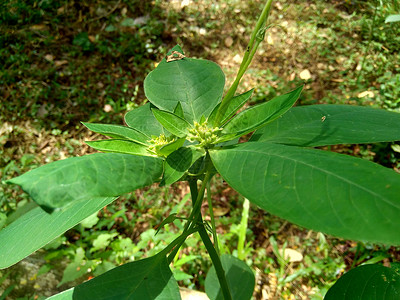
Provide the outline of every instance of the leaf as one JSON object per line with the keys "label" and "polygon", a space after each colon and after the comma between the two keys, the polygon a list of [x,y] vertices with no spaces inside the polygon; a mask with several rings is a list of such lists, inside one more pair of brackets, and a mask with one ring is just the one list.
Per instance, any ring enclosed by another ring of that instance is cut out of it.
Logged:
{"label": "leaf", "polygon": [[[221,125],[227,122],[250,98],[254,90],[255,89],[252,89],[242,94],[236,96],[231,99],[221,119],[220,125],[221,123]],[[216,125],[214,123],[215,118],[217,115],[218,110],[220,106],[220,104],[218,104],[214,109],[210,115],[208,119],[208,123]]]}
{"label": "leaf", "polygon": [[100,153],[83,156],[70,158],[45,165],[5,182],[20,185],[24,191],[28,193],[36,203],[38,203],[44,210],[50,211],[62,207],[67,204],[97,197],[114,197],[151,184],[159,178],[162,172],[162,160],[158,158],[109,153],[105,154]]}
{"label": "leaf", "polygon": [[74,261],[68,264],[66,268],[64,270],[62,279],[57,286],[58,287],[59,287],[64,284],[75,280],[81,277],[87,273],[89,268],[93,267],[94,263],[91,261],[87,261],[86,262],[83,248],[78,248],[76,251],[75,258],[74,256]]}
{"label": "leaf", "polygon": [[[224,254],[220,257],[223,268],[225,272],[226,277],[231,294],[233,300],[242,300],[251,299],[255,285],[255,277],[252,270],[248,267],[246,263],[231,255]],[[212,300],[223,300],[222,290],[221,290],[214,266],[209,271],[206,278],[205,283],[205,290],[208,297]]]}
{"label": "leaf", "polygon": [[179,139],[177,139],[172,141],[172,142],[161,147],[159,151],[160,153],[161,154],[167,157],[169,155],[176,150],[183,146],[185,139],[183,138]]}
{"label": "leaf", "polygon": [[301,86],[289,93],[276,97],[269,101],[249,108],[238,114],[225,125],[222,132],[224,134],[234,134],[234,136],[242,136],[274,120],[288,111],[298,98],[303,87]]}
{"label": "leaf", "polygon": [[323,300],[335,300],[339,299],[344,300],[379,300],[383,299],[388,300],[395,300],[400,299],[400,275],[396,270],[379,265],[364,265],[351,270],[342,276],[329,290]]}
{"label": "leaf", "polygon": [[121,139],[126,139],[145,145],[147,145],[150,138],[149,136],[142,133],[141,132],[129,127],[117,125],[106,124],[90,123],[86,123],[82,122],[82,124],[92,131],[98,133],[114,138]]}
{"label": "leaf", "polygon": [[400,226],[400,175],[391,170],[363,159],[315,149],[307,149],[264,142],[252,142],[210,151],[211,158],[217,170],[232,187],[252,202],[271,213],[294,223],[316,231],[320,231],[344,238],[396,245],[400,244],[399,230]]}
{"label": "leaf", "polygon": [[194,163],[196,160],[205,155],[204,152],[194,148],[188,147],[182,147],[170,154],[167,158],[165,162],[164,171],[164,176],[161,182],[161,185],[168,185],[173,183],[180,179],[185,173]]}
{"label": "leaf", "polygon": [[400,14],[395,14],[397,15],[389,15],[387,18],[386,16],[385,23],[394,22],[399,22],[400,20]]}
{"label": "leaf", "polygon": [[185,137],[187,134],[187,130],[191,125],[185,120],[169,112],[155,109],[151,109],[155,117],[162,125],[162,126],[174,135],[180,137]]}
{"label": "leaf", "polygon": [[[220,67],[213,62],[207,60],[193,59],[185,58],[168,62],[164,58],[159,64],[156,69],[149,73],[144,82],[144,88],[146,97],[158,108],[166,111],[173,112],[178,102],[180,102],[187,121],[191,123],[196,120],[198,123],[202,115],[208,116],[216,105],[221,100],[225,82],[225,77]],[[182,53],[180,47],[172,50]]]}
{"label": "leaf", "polygon": [[256,131],[249,141],[266,141],[283,144],[305,146],[319,146],[339,144],[365,143],[382,142],[400,140],[400,114],[383,110],[364,107],[344,105],[310,105],[312,106],[295,107],[289,110],[285,115],[271,123],[267,126]]}
{"label": "leaf", "polygon": [[7,268],[16,263],[47,244],[69,229],[73,227],[86,218],[117,199],[112,197],[93,197],[81,202],[75,203],[62,210],[56,211],[51,214],[46,213],[39,206],[28,212],[0,231],[0,269]]}
{"label": "leaf", "polygon": [[158,225],[157,224],[157,228],[153,228],[156,229],[155,235],[159,234],[158,233],[161,229],[162,228],[167,224],[173,223],[177,218],[176,215],[176,213],[173,213],[171,214],[166,218]]}
{"label": "leaf", "polygon": [[173,113],[175,113],[173,114],[183,119],[185,119],[183,110],[182,106],[180,102],[178,102],[175,108]]}
{"label": "leaf", "polygon": [[155,156],[147,151],[148,147],[131,141],[116,139],[104,139],[106,140],[89,141],[85,141],[86,144],[95,149],[104,152],[124,153],[127,154],[143,156]]}
{"label": "leaf", "polygon": [[142,133],[151,137],[152,135],[157,136],[161,134],[165,134],[164,130],[162,126],[155,118],[150,108],[155,108],[149,103],[146,104],[127,113],[124,118],[126,123],[129,127],[133,128]]}
{"label": "leaf", "polygon": [[54,296],[48,299],[55,300],[79,300],[94,299],[98,300],[107,299],[133,299],[160,300],[180,300],[179,287],[170,270],[165,256],[162,252],[149,258],[131,262],[115,268],[97,277],[77,286],[72,290]]}

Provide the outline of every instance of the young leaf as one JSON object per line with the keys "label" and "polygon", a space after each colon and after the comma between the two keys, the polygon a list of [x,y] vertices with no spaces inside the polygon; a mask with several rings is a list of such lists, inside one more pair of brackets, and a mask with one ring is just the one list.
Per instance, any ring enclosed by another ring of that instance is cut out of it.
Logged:
{"label": "young leaf", "polygon": [[339,299],[344,300],[366,300],[364,299],[372,300],[391,299],[395,300],[400,298],[400,274],[394,269],[385,267],[381,265],[364,265],[351,270],[342,276],[329,290],[323,300],[335,300]]}
{"label": "young leaf", "polygon": [[161,134],[165,134],[164,130],[162,126],[155,118],[151,110],[151,109],[155,107],[148,103],[127,113],[124,118],[127,125],[148,136],[158,136]]}
{"label": "young leaf", "polygon": [[173,112],[178,102],[180,102],[186,119],[191,123],[196,120],[198,123],[202,115],[208,116],[221,99],[225,82],[225,77],[220,67],[213,62],[205,60],[186,58],[168,62],[164,58],[160,63],[155,70],[149,73],[144,82],[144,88],[146,96],[150,102],[159,108],[166,111]]}
{"label": "young leaf", "polygon": [[155,156],[147,151],[148,147],[137,143],[125,140],[113,139],[104,139],[106,140],[88,141],[84,142],[91,147],[97,150],[104,152],[124,153],[133,155],[146,156]]}
{"label": "young leaf", "polygon": [[[233,300],[242,300],[251,299],[253,292],[255,284],[255,277],[253,271],[248,267],[246,263],[231,255],[224,254],[220,256],[223,269],[224,269],[228,284],[231,294]],[[209,271],[206,278],[205,283],[205,290],[208,297],[212,300],[224,300],[217,276],[217,275],[215,270],[213,266]]]}
{"label": "young leaf", "polygon": [[55,300],[77,300],[96,299],[100,300],[111,299],[126,299],[179,300],[181,299],[178,285],[169,268],[165,255],[162,252],[154,256],[144,259],[128,263],[113,269],[97,277],[77,286],[73,289],[54,296],[48,299]]}
{"label": "young leaf", "polygon": [[173,223],[177,218],[176,215],[176,213],[173,213],[171,214],[166,218],[158,225],[157,226],[155,235],[157,235],[160,230],[167,224]]}
{"label": "young leaf", "polygon": [[168,185],[173,183],[180,179],[184,174],[193,164],[196,160],[205,155],[204,151],[201,151],[197,149],[189,147],[182,147],[170,154],[165,161],[164,172],[164,176],[161,182],[161,185]]}
{"label": "young leaf", "polygon": [[160,148],[159,152],[166,157],[176,150],[183,146],[185,139],[183,138],[179,138],[181,139],[177,139],[170,143],[165,145]]}
{"label": "young leaf", "polygon": [[288,111],[296,101],[300,95],[302,89],[302,85],[296,89],[286,94],[276,97],[269,101],[249,108],[238,114],[227,123],[223,129],[222,133],[227,135],[242,136],[274,120]]}
{"label": "young leaf", "polygon": [[62,210],[58,210],[49,215],[39,207],[29,211],[0,231],[0,269],[6,268],[16,263],[47,244],[69,229],[81,222],[82,220],[96,212],[116,199],[113,197],[92,197],[79,202],[74,203]]}
{"label": "young leaf", "polygon": [[159,178],[162,172],[162,160],[154,157],[147,157],[113,153],[98,153],[79,157],[75,157],[51,163],[30,171],[20,176],[5,182],[20,185],[24,191],[28,193],[33,199],[37,203],[45,210],[50,211],[64,206],[69,203],[96,197],[112,197],[120,195],[151,184]]}
{"label": "young leaf", "polygon": [[271,213],[299,225],[318,231],[349,239],[370,241],[394,245],[400,245],[399,229],[400,225],[400,175],[391,170],[363,159],[315,149],[307,149],[264,142],[252,142],[210,151],[211,158],[217,170],[232,187],[252,202]]}
{"label": "young leaf", "polygon": [[183,110],[182,106],[180,102],[178,102],[175,108],[173,113],[177,116],[183,119],[185,119]]}
{"label": "young leaf", "polygon": [[152,111],[155,117],[160,123],[166,129],[171,133],[176,136],[181,137],[185,137],[187,134],[187,130],[191,125],[185,120],[169,112],[156,109],[152,109]]}
{"label": "young leaf", "polygon": [[[242,94],[236,96],[231,99],[228,106],[221,119],[220,125],[221,123],[221,125],[227,122],[250,98],[254,90],[255,89],[252,89]],[[217,114],[220,104],[218,104],[214,109],[210,115],[208,119],[208,123],[211,124],[217,125],[213,123]]]}
{"label": "young leaf", "polygon": [[126,139],[145,145],[149,144],[147,142],[150,138],[150,137],[141,132],[129,127],[117,125],[107,124],[90,123],[86,123],[82,122],[82,124],[92,131],[98,133],[114,138],[121,139]]}
{"label": "young leaf", "polygon": [[366,107],[343,105],[313,105],[309,106],[295,107],[291,109],[284,115],[268,125],[256,131],[249,141],[267,141],[275,143],[312,147],[319,146],[341,144],[385,142],[400,140],[400,132],[399,128],[400,120],[400,114],[383,110]]}

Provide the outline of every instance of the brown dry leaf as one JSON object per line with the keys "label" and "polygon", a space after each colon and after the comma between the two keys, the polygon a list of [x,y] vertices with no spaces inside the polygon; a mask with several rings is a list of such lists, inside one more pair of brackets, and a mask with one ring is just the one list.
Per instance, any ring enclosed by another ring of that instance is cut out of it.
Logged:
{"label": "brown dry leaf", "polygon": [[359,98],[368,97],[372,98],[374,97],[374,93],[371,91],[365,91],[360,93],[356,96]]}
{"label": "brown dry leaf", "polygon": [[31,28],[29,29],[34,30],[46,30],[49,28],[44,24],[35,24],[29,27]]}
{"label": "brown dry leaf", "polygon": [[307,69],[303,70],[301,73],[300,71],[299,77],[304,80],[308,80],[311,79],[311,74],[309,70]]}
{"label": "brown dry leaf", "polygon": [[66,60],[57,60],[54,62],[56,67],[57,67],[61,66],[65,64],[68,64],[68,61]]}
{"label": "brown dry leaf", "polygon": [[303,260],[303,255],[299,252],[293,249],[289,248],[285,248],[284,252],[283,254],[283,249],[279,249],[279,253],[283,256],[285,260],[289,260],[289,262],[299,262]]}
{"label": "brown dry leaf", "polygon": [[228,47],[228,48],[232,46],[233,42],[233,41],[232,37],[228,36],[229,37],[225,38],[224,42],[226,47]]}
{"label": "brown dry leaf", "polygon": [[96,40],[96,37],[92,35],[89,35],[88,38],[93,44]]}
{"label": "brown dry leaf", "polygon": [[226,215],[230,210],[230,208],[228,207],[213,207],[213,212],[215,217],[220,217]]}
{"label": "brown dry leaf", "polygon": [[50,54],[46,54],[44,57],[47,61],[52,62],[54,60],[54,56]]}

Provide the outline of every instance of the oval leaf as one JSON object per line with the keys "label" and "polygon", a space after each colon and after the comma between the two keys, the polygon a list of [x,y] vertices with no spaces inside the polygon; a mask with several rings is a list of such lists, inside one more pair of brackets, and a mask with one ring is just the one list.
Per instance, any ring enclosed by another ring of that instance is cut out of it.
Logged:
{"label": "oval leaf", "polygon": [[288,111],[297,100],[300,95],[302,89],[302,85],[296,89],[286,94],[276,97],[269,101],[249,108],[238,114],[228,123],[224,126],[222,133],[230,135],[231,134],[238,136],[244,135],[274,120]]}
{"label": "oval leaf", "polygon": [[78,157],[70,158],[48,164],[28,172],[20,176],[7,181],[9,183],[20,185],[24,191],[28,193],[33,199],[37,203],[44,209],[50,212],[56,208],[60,208],[69,203],[96,197],[111,197],[120,195],[151,184],[160,177],[162,170],[162,160],[158,158],[129,155],[127,154],[99,153]]}
{"label": "oval leaf", "polygon": [[156,69],[149,73],[144,82],[144,86],[145,94],[149,101],[159,108],[171,112],[173,112],[178,102],[180,102],[186,119],[191,123],[194,121],[200,121],[202,115],[208,116],[221,99],[225,82],[225,77],[220,67],[212,61],[187,58],[183,58],[168,62],[164,58]]}
{"label": "oval leaf", "polygon": [[310,105],[312,106],[295,107],[291,109],[285,115],[271,123],[267,126],[256,131],[249,141],[266,141],[283,144],[303,146],[319,146],[339,144],[386,142],[400,140],[400,114],[383,110],[364,107],[345,105]]}
{"label": "oval leaf", "polygon": [[49,215],[39,207],[37,207],[23,215],[6,227],[0,231],[0,269],[6,268],[16,263],[47,244],[57,237],[76,225],[87,217],[93,214],[116,199],[115,197],[97,198],[89,198],[73,204],[62,210],[58,210]]}
{"label": "oval leaf", "polygon": [[396,245],[400,245],[400,237],[398,233],[400,228],[400,174],[376,164],[362,159],[320,150],[308,149],[262,142],[253,142],[218,150],[210,151],[212,160],[217,170],[232,187],[251,201],[269,212],[292,222],[316,231],[320,231],[347,239],[364,240]]}
{"label": "oval leaf", "polygon": [[129,112],[124,117],[125,121],[128,126],[137,130],[149,136],[158,136],[161,134],[165,134],[164,130],[162,126],[155,118],[151,110],[152,107],[155,108],[149,103],[146,104]]}
{"label": "oval leaf", "polygon": [[[247,266],[248,265],[234,256],[225,254],[220,257],[223,268],[225,272],[226,277],[231,294],[233,300],[244,300],[251,299],[255,285],[255,277],[253,271]],[[223,296],[222,291],[220,287],[218,278],[214,266],[209,271],[206,278],[205,283],[205,290],[208,297],[212,300],[224,300]]]}
{"label": "oval leaf", "polygon": [[396,270],[379,265],[364,265],[351,270],[342,276],[329,290],[323,300],[383,300],[395,300],[400,299],[400,274]]}
{"label": "oval leaf", "polygon": [[185,137],[187,134],[187,130],[190,126],[190,124],[185,120],[169,112],[156,109],[152,109],[152,111],[155,117],[160,123],[166,129],[171,133],[176,136],[181,137]]}
{"label": "oval leaf", "polygon": [[166,257],[162,252],[152,257],[128,263],[113,269],[72,289],[51,297],[50,300],[79,300],[96,299],[100,300],[105,299],[130,299],[167,300],[165,299],[177,300],[181,299],[178,285],[169,268]]}

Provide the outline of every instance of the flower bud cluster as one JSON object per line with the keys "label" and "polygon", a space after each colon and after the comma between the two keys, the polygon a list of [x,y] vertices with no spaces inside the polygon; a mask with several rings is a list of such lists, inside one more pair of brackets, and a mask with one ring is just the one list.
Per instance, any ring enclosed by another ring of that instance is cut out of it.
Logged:
{"label": "flower bud cluster", "polygon": [[202,147],[206,147],[208,146],[216,143],[218,139],[218,134],[222,129],[217,127],[211,128],[210,129],[207,125],[207,121],[205,121],[201,123],[199,123],[195,121],[194,123],[194,127],[188,130],[189,132],[186,139],[190,141],[191,142],[199,142],[198,146]]}
{"label": "flower bud cluster", "polygon": [[159,134],[161,135],[157,137],[156,136],[152,137],[152,139],[148,141],[149,144],[148,151],[153,153],[157,155],[158,156],[162,156],[161,152],[160,154],[160,149],[164,146],[174,141],[174,137],[167,137],[163,134]]}

